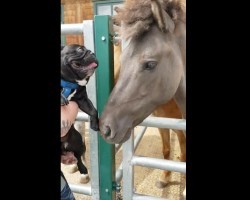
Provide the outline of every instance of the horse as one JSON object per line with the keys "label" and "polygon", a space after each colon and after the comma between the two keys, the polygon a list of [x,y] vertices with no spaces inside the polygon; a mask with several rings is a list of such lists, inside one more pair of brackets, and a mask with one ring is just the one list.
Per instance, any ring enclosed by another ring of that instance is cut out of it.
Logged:
{"label": "horse", "polygon": [[[121,53],[121,65],[119,70],[115,69],[115,76],[120,76],[115,81],[115,85],[112,91],[101,115],[99,124],[102,137],[109,143],[123,143],[128,140],[131,135],[131,130],[151,114],[159,117],[182,118],[186,119],[186,19],[185,2],[178,0],[166,0],[162,1],[158,0],[136,0],[138,1],[126,0],[123,7],[116,8],[117,15],[114,18],[114,23],[120,27],[120,35],[126,42],[126,46]],[[162,141],[164,159],[168,159],[170,152],[170,129],[159,129]],[[180,161],[186,161],[186,143],[185,132],[179,130],[175,130],[179,141],[181,152]],[[156,185],[159,187],[166,187],[169,181],[170,171],[164,171],[162,176]]]}

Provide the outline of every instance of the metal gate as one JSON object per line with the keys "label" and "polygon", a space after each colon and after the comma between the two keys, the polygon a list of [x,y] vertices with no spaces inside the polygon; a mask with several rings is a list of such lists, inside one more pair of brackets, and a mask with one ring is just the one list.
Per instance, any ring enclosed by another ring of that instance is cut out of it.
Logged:
{"label": "metal gate", "polygon": [[[186,163],[161,159],[146,157],[135,156],[134,152],[145,132],[147,127],[167,128],[171,129],[186,130],[186,120],[182,119],[178,119],[154,117],[147,117],[139,126],[146,126],[141,132],[137,134],[135,138],[133,133],[129,140],[122,145],[113,145],[106,143],[98,133],[90,129],[89,128],[90,144],[90,156],[91,186],[78,185],[74,184],[69,184],[73,192],[92,196],[92,199],[97,200],[115,200],[115,193],[120,190],[120,183],[123,177],[123,200],[148,199],[152,200],[161,198],[140,194],[134,192],[134,165],[172,171],[183,173],[186,173]],[[100,116],[109,96],[114,84],[113,69],[114,71],[113,60],[113,46],[114,34],[110,16],[102,15],[94,16],[94,20],[84,20],[83,23],[77,24],[61,24],[61,35],[76,34],[83,34],[84,40],[84,45],[89,49],[95,53],[99,61],[99,66],[87,85],[87,89],[88,95],[94,106],[97,107],[99,115]],[[123,153],[123,161],[119,168],[115,171],[115,153],[122,147]],[[76,120],[81,121],[88,121],[89,117],[84,113],[79,113]]]}

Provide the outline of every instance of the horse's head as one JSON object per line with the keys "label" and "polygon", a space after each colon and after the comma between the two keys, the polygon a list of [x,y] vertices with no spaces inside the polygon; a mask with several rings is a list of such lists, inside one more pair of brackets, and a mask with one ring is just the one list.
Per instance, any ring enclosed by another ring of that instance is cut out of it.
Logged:
{"label": "horse's head", "polygon": [[[121,60],[121,68],[118,80],[111,94],[100,119],[100,130],[105,140],[110,143],[123,143],[130,137],[132,129],[144,120],[159,105],[165,103],[171,99],[177,94],[180,87],[185,86],[185,22],[176,16],[182,14],[178,3],[171,1],[165,1],[161,3],[155,0],[149,1],[126,1],[123,9],[118,13],[122,26],[122,37],[129,40],[126,48],[122,51]],[[135,9],[129,14],[131,6]]]}

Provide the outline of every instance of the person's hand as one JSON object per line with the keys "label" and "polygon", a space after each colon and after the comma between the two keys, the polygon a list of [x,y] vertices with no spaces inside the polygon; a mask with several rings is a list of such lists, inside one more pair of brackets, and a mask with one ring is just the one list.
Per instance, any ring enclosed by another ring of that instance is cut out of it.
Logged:
{"label": "person's hand", "polygon": [[61,107],[61,137],[64,137],[67,133],[71,126],[73,124],[78,113],[78,106],[76,102],[70,101],[68,105],[62,106]]}
{"label": "person's hand", "polygon": [[63,152],[65,153],[61,155],[61,163],[66,164],[64,165],[76,164],[78,162],[76,158],[77,157],[75,157],[73,152]]}

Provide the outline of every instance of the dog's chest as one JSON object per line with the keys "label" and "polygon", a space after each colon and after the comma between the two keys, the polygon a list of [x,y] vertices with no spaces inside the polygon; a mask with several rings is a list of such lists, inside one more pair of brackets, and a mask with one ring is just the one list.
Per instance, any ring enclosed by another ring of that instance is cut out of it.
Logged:
{"label": "dog's chest", "polygon": [[70,100],[71,98],[72,97],[73,97],[76,92],[76,90],[74,90],[68,97],[67,99]]}
{"label": "dog's chest", "polygon": [[66,148],[70,145],[69,144],[68,142],[64,142],[63,145],[64,149],[68,149]]}
{"label": "dog's chest", "polygon": [[78,85],[82,86],[86,86],[88,82],[89,78],[86,78],[82,80],[75,80],[77,81]]}
{"label": "dog's chest", "polygon": [[[80,80],[76,80],[77,84],[81,86],[86,86],[89,80],[89,78],[87,78]],[[73,97],[77,90],[75,89],[71,89],[71,91],[68,97],[67,98],[68,100],[72,99],[70,98]],[[64,88],[61,88],[61,90],[64,90]]]}

